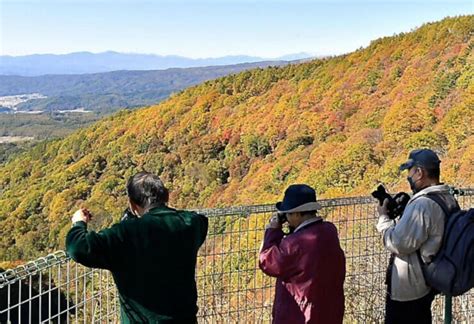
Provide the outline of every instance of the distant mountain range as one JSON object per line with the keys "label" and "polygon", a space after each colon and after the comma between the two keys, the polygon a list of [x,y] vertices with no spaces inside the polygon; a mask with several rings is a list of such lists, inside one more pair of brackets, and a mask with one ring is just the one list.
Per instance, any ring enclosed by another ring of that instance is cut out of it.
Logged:
{"label": "distant mountain range", "polygon": [[[255,68],[286,65],[288,61],[266,61],[262,62],[232,65],[188,68],[175,68],[163,70],[143,71],[120,71],[90,74],[72,75],[48,75],[31,77],[21,76],[0,76],[0,96],[11,96],[37,93],[47,97],[21,102],[14,108],[20,111],[56,111],[63,110],[84,109],[102,113],[107,113],[120,108],[128,108],[155,104],[168,97],[171,93],[176,92],[205,81]],[[9,112],[5,108],[3,112]],[[2,105],[0,101],[0,109]]]}
{"label": "distant mountain range", "polygon": [[307,53],[299,53],[287,55],[273,59],[258,57],[241,55],[212,58],[203,58],[195,59],[173,55],[165,56],[150,54],[132,54],[109,51],[100,53],[81,52],[57,55],[53,54],[38,54],[23,56],[0,56],[0,75],[36,76],[50,74],[79,74],[107,72],[121,70],[159,70],[171,68],[183,68],[228,65],[265,61],[288,61],[304,59],[313,56]]}

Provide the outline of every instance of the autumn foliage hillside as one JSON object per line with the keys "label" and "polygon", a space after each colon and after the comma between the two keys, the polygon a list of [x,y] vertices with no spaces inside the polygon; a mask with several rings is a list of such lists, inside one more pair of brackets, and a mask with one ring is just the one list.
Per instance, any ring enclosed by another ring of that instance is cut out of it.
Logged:
{"label": "autumn foliage hillside", "polygon": [[14,157],[0,167],[0,260],[29,259],[50,250],[62,247],[72,211],[83,204],[95,214],[94,226],[98,228],[117,220],[126,204],[124,185],[129,176],[143,169],[158,173],[171,188],[171,205],[179,207],[212,207],[275,202],[288,184],[303,182],[315,186],[320,197],[366,195],[380,181],[393,190],[407,188],[404,176],[399,175],[397,168],[412,148],[431,147],[439,152],[442,160],[443,181],[456,186],[474,185],[474,15],[452,18],[425,25],[412,32],[373,41],[370,46],[347,55],[288,66],[253,70],[207,82],[180,92],[161,104],[131,112],[122,112],[76,132],[64,139],[42,143],[25,153]]}

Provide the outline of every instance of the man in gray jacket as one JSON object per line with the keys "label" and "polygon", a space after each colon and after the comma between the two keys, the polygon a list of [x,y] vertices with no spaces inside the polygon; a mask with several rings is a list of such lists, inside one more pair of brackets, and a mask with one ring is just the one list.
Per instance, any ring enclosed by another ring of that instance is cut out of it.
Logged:
{"label": "man in gray jacket", "polygon": [[434,298],[434,293],[425,283],[418,254],[419,250],[423,263],[429,263],[438,251],[442,243],[445,221],[445,214],[440,206],[427,195],[436,195],[441,198],[449,209],[455,208],[457,204],[448,187],[440,182],[440,161],[436,153],[429,149],[421,149],[410,152],[408,161],[400,166],[400,170],[408,170],[407,179],[413,192],[412,196],[398,222],[387,217],[387,200],[378,208],[379,216],[377,230],[382,233],[384,245],[394,256],[387,273],[387,291],[385,323],[420,323],[431,323],[431,304]]}

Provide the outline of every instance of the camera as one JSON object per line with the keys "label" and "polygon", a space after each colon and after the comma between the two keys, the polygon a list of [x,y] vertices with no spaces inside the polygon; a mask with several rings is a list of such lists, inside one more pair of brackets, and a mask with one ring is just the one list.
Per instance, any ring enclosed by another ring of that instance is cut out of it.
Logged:
{"label": "camera", "polygon": [[286,213],[282,213],[278,212],[277,214],[278,220],[282,225],[283,223],[287,222],[287,218]]}
{"label": "camera", "polygon": [[393,196],[387,193],[386,189],[383,185],[379,185],[376,190],[372,192],[372,196],[378,200],[381,207],[385,199],[388,199],[387,211],[389,219],[394,219],[402,215],[405,208],[410,198],[408,194],[404,192],[400,192]]}

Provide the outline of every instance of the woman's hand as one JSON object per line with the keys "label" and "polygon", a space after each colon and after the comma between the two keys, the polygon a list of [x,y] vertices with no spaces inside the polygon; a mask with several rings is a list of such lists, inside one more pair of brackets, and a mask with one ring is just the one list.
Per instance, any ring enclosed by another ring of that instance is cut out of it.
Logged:
{"label": "woman's hand", "polygon": [[277,213],[273,213],[271,218],[270,218],[269,222],[266,226],[265,229],[270,229],[268,228],[276,229],[280,229],[282,228],[282,224],[280,222],[278,218],[278,214]]}

